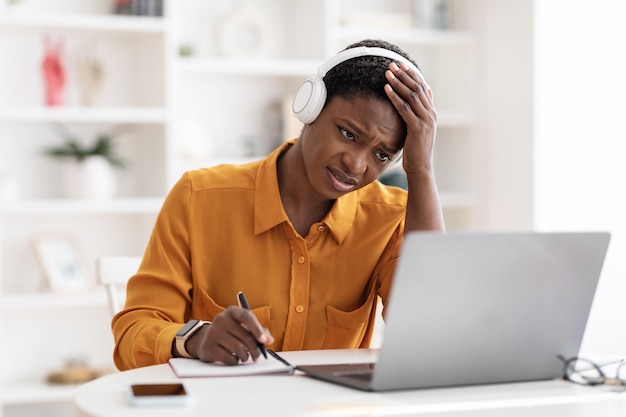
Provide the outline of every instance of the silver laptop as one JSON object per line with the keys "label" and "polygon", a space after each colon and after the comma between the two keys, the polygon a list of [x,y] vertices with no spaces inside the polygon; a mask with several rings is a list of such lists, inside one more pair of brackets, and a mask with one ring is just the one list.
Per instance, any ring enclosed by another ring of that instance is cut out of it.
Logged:
{"label": "silver laptop", "polygon": [[310,376],[363,390],[376,391],[440,387],[553,379],[562,375],[563,365],[556,355],[568,357],[578,354],[610,238],[607,232],[544,233],[532,232],[494,233],[456,233],[440,234],[417,232],[406,236],[390,297],[383,342],[377,364],[361,364],[301,366],[297,368]]}

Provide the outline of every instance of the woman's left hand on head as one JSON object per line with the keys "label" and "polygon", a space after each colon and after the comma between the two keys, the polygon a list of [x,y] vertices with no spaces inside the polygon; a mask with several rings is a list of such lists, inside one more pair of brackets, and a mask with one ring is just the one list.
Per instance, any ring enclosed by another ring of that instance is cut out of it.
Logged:
{"label": "woman's left hand on head", "polygon": [[404,63],[398,64],[392,63],[386,73],[388,83],[385,87],[386,93],[394,106],[407,125],[407,134],[403,149],[403,168],[409,175],[422,173],[432,175],[433,159],[437,120],[437,113],[433,103],[432,91],[418,73]]}

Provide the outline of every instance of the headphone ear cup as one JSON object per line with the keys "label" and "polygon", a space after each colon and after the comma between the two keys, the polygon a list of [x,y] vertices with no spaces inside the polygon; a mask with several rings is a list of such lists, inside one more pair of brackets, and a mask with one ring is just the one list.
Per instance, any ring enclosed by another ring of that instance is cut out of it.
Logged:
{"label": "headphone ear cup", "polygon": [[304,124],[310,124],[318,117],[325,103],[327,91],[323,80],[319,77],[314,77],[304,81],[295,94],[292,104],[292,110],[293,114],[298,120]]}

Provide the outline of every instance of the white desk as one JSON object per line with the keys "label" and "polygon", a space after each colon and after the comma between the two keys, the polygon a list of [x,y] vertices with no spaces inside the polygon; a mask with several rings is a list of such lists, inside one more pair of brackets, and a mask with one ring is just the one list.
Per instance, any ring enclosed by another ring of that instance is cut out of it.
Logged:
{"label": "white desk", "polygon": [[[370,416],[504,417],[557,417],[561,416],[594,417],[626,416],[626,393],[615,392],[609,387],[585,387],[563,381],[551,381],[377,393],[363,392],[316,380],[299,374],[290,375],[214,378],[185,378],[184,381],[194,400],[193,406],[185,408],[140,408],[129,406],[124,389],[131,383],[147,383],[177,381],[169,365],[165,364],[112,374],[86,384],[79,389],[74,399],[75,407],[79,416],[95,417],[190,416],[283,416],[287,417]],[[367,362],[376,358],[376,350],[329,350],[321,351],[287,352],[280,354],[293,365],[321,363]]]}

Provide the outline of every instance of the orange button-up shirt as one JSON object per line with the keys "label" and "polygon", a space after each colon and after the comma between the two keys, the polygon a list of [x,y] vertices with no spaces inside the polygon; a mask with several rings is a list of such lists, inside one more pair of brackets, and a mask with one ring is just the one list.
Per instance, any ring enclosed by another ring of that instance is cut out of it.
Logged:
{"label": "orange button-up shirt", "polygon": [[386,302],[402,240],[407,196],[406,191],[376,182],[339,198],[322,221],[313,225],[305,239],[294,230],[282,206],[277,179],[277,158],[292,142],[279,148],[264,160],[244,165],[224,165],[185,173],[169,193],[158,216],[139,271],[128,281],[126,307],[113,318],[112,327],[116,342],[114,357],[117,368],[126,369],[166,362],[171,356],[172,339],[188,319],[211,320],[228,306],[236,304],[238,291],[244,291],[254,313],[262,325],[270,330],[276,341],[269,348],[279,351],[333,348],[369,347],[378,295]]}

